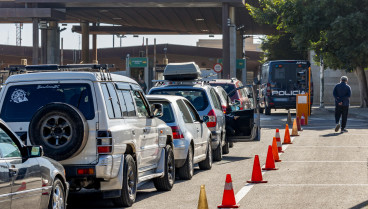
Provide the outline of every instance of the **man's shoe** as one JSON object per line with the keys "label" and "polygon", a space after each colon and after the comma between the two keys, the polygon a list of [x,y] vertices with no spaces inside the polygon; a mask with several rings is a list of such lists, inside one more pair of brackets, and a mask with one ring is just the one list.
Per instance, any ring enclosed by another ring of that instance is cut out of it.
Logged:
{"label": "man's shoe", "polygon": [[336,124],[335,131],[336,132],[338,132],[340,128],[340,124]]}
{"label": "man's shoe", "polygon": [[341,133],[348,132],[348,130],[344,129],[343,130],[342,128]]}

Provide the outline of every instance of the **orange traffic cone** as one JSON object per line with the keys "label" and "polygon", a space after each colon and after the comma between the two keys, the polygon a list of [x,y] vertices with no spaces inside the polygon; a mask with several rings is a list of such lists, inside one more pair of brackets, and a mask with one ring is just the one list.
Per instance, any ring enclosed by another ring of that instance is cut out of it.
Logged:
{"label": "orange traffic cone", "polygon": [[266,161],[265,168],[262,168],[262,170],[277,170],[276,166],[275,168],[275,163],[272,150],[272,146],[270,145],[269,144],[268,151]]}
{"label": "orange traffic cone", "polygon": [[292,132],[291,136],[299,136],[297,128],[297,123],[295,118],[293,122]]}
{"label": "orange traffic cone", "polygon": [[247,183],[267,183],[267,181],[263,181],[261,169],[259,160],[259,156],[257,155],[255,155],[253,170],[252,175],[251,181],[247,181]]}
{"label": "orange traffic cone", "polygon": [[279,153],[283,153],[284,151],[282,149],[282,145],[280,137],[279,129],[277,127],[276,132],[276,134],[275,135],[277,143],[278,151]]}
{"label": "orange traffic cone", "polygon": [[297,115],[297,125],[298,131],[302,131],[300,120],[300,119]]}
{"label": "orange traffic cone", "polygon": [[281,162],[281,160],[279,158],[277,145],[275,136],[273,139],[272,147],[272,151],[275,163],[276,162]]}
{"label": "orange traffic cone", "polygon": [[235,197],[233,188],[232,183],[231,175],[227,173],[226,178],[224,190],[222,204],[217,207],[220,208],[239,208],[239,205],[236,205]]}
{"label": "orange traffic cone", "polygon": [[283,144],[293,144],[291,142],[289,130],[288,124],[286,124],[285,131],[284,140]]}

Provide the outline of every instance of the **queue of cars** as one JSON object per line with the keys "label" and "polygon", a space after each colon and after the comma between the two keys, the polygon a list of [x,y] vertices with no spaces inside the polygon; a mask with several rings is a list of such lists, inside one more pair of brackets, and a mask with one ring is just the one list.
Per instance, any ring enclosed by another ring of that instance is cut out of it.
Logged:
{"label": "queue of cars", "polygon": [[[25,66],[25,74],[10,76],[0,92],[0,116],[15,134],[10,135],[14,143],[10,143],[14,148],[18,147],[23,156],[16,156],[29,162],[37,155],[36,159],[50,162],[43,164],[55,166],[47,169],[56,171],[40,175],[39,194],[41,203],[34,208],[44,208],[45,202],[58,208],[65,208],[68,190],[76,192],[82,189],[94,189],[102,192],[103,198],[112,199],[116,206],[130,206],[134,203],[138,186],[150,179],[158,191],[168,191],[172,189],[176,176],[182,179],[192,179],[194,164],[198,163],[200,169],[211,170],[212,160],[220,161],[223,154],[229,153],[229,147],[232,142],[259,138],[259,126],[254,124],[255,106],[247,99],[250,94],[240,94],[231,101],[232,94],[245,89],[238,83],[233,92],[225,92],[221,87],[213,87],[217,82],[211,83],[199,80],[199,67],[193,63],[179,63],[166,66],[164,74],[166,80],[158,82],[146,97],[137,82],[127,77],[106,73],[110,65],[71,65],[63,66],[53,65]],[[238,120],[232,134],[226,134],[226,126],[235,125],[231,123],[225,124],[232,115],[237,115]],[[10,166],[9,171],[15,176],[22,174],[19,170],[13,170]],[[9,192],[9,199],[17,196],[17,192]],[[37,153],[33,151],[32,145],[40,145]],[[0,149],[1,159],[6,158],[6,153]],[[3,191],[9,191],[0,186],[0,198]],[[232,106],[239,106],[237,110],[231,111]],[[40,170],[45,166],[37,165]],[[26,186],[26,192],[32,187]],[[43,153],[48,158],[42,157]],[[8,165],[12,165],[4,159]],[[45,189],[51,190],[45,193]]]}

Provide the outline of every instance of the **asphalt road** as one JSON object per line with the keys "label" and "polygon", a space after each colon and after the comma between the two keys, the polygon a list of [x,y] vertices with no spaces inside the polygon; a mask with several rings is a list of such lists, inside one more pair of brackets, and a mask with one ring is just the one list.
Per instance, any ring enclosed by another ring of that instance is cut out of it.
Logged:
{"label": "asphalt road", "polygon": [[[236,143],[228,155],[225,155],[223,160],[214,164],[210,171],[202,171],[196,168],[194,177],[188,181],[177,180],[171,192],[157,192],[150,181],[139,189],[136,202],[131,208],[157,208],[180,209],[197,208],[200,185],[205,184],[209,208],[216,208],[221,203],[223,193],[226,174],[231,174],[237,201],[241,208],[357,208],[368,207],[368,119],[362,118],[349,118],[347,128],[350,132],[341,134],[334,132],[334,121],[333,114],[323,111],[314,110],[309,125],[304,127],[304,131],[297,137],[293,138],[293,144],[284,147],[285,151],[279,158],[283,161],[275,164],[280,170],[263,172],[263,178],[269,183],[253,185],[245,182],[251,178],[254,156],[259,154],[261,165],[265,163],[268,145],[271,145],[276,128],[280,128],[281,137],[283,138],[287,115],[287,111],[273,111],[271,116],[261,116],[262,133],[260,142],[250,142]],[[99,193],[91,191],[83,191],[76,194],[70,194],[69,208],[89,208],[93,209],[100,208],[114,208],[111,200],[102,200]]]}

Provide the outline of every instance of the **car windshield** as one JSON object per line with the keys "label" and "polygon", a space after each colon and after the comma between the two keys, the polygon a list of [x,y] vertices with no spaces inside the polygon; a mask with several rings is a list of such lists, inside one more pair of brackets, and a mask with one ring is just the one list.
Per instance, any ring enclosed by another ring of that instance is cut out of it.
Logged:
{"label": "car windshield", "polygon": [[151,94],[168,95],[173,95],[182,96],[188,99],[193,105],[196,109],[197,111],[201,111],[205,110],[208,105],[208,98],[205,92],[205,91],[198,89],[180,89],[174,88],[176,89],[163,89],[153,90],[149,93]]}
{"label": "car windshield", "polygon": [[82,112],[87,120],[93,119],[95,115],[94,110],[90,86],[87,84],[37,84],[35,85],[18,85],[9,87],[6,94],[0,116],[5,122],[27,122],[31,120],[36,111],[45,105],[54,102],[58,102],[67,103],[76,107]]}
{"label": "car windshield", "polygon": [[158,117],[166,123],[171,123],[175,122],[175,119],[171,105],[169,102],[150,102],[153,103],[158,103],[162,104],[163,108],[163,115],[160,117]]}
{"label": "car windshield", "polygon": [[234,84],[220,83],[210,83],[211,86],[221,86],[226,92],[228,94],[235,89],[235,85]]}

